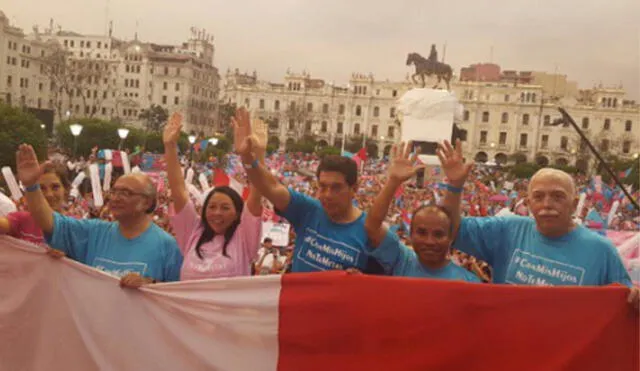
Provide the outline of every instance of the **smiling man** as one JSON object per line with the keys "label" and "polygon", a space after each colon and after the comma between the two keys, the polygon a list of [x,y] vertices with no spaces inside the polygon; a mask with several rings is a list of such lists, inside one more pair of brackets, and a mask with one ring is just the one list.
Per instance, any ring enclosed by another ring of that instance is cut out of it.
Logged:
{"label": "smiling man", "polygon": [[502,217],[473,217],[460,219],[460,204],[463,187],[472,165],[464,164],[460,142],[454,148],[446,141],[438,152],[442,167],[450,183],[443,204],[454,218],[454,224],[457,234],[453,247],[487,262],[493,267],[493,282],[522,285],[553,286],[599,286],[617,283],[630,287],[629,300],[637,309],[639,303],[638,288],[633,288],[630,278],[615,247],[610,240],[574,223],[573,216],[578,203],[578,196],[573,178],[568,174],[557,169],[545,168],[538,171],[530,180],[527,196],[527,204],[534,218],[516,216]]}
{"label": "smiling man", "polygon": [[110,209],[116,221],[110,222],[94,219],[77,220],[60,214],[53,211],[44,197],[38,180],[42,171],[32,147],[23,144],[16,155],[18,176],[26,188],[25,197],[32,216],[42,230],[47,242],[52,248],[62,251],[72,259],[99,269],[120,278],[124,286],[138,287],[143,284],[158,281],[178,281],[182,258],[174,238],[153,223],[152,218],[156,203],[156,189],[150,178],[143,174],[131,174],[119,178],[108,195]]}

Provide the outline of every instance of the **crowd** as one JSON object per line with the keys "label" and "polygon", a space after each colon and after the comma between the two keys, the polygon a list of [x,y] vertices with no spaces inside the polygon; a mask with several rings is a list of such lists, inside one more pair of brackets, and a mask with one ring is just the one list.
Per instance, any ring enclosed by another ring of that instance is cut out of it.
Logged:
{"label": "crowd", "polygon": [[[17,210],[0,218],[0,232],[47,246],[53,256],[63,255],[119,277],[123,286],[135,287],[156,282],[268,274],[344,270],[355,273],[532,285],[603,285],[618,283],[632,288],[628,300],[638,306],[639,295],[612,242],[588,229],[638,231],[638,213],[618,192],[604,193],[599,178],[573,177],[559,170],[543,169],[530,179],[513,179],[499,168],[465,164],[459,144],[444,143],[438,151],[441,167],[426,167],[417,161],[410,145],[395,148],[389,158],[365,161],[361,169],[350,157],[330,156],[320,159],[314,155],[277,153],[267,156],[262,123],[250,120],[247,112],[239,109],[235,119],[235,156],[194,165],[178,155],[177,142],[181,128],[181,115],[174,114],[165,128],[165,171],[151,177],[141,171],[104,170],[104,160],[95,153],[87,160],[39,165],[32,148],[23,144],[17,153],[17,174],[25,196],[16,206]],[[95,162],[101,162],[100,182],[107,182],[104,205],[97,204],[89,173],[79,185],[70,182]],[[261,231],[265,221],[290,224],[288,244],[277,246]],[[228,181],[220,184],[217,174],[222,166]],[[205,180],[193,181],[194,174],[205,174]],[[249,184],[244,190],[233,184]]]}

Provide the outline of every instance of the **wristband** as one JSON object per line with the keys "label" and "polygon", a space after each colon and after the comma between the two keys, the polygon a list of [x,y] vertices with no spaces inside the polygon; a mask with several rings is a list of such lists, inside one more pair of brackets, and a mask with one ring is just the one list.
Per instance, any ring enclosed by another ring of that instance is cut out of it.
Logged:
{"label": "wristband", "polygon": [[30,193],[35,191],[40,190],[40,185],[41,184],[37,183],[30,186],[25,187],[25,191]]}
{"label": "wristband", "polygon": [[445,187],[447,190],[448,191],[452,193],[458,194],[462,193],[463,189],[464,188],[460,188],[450,185],[451,184],[446,184]]}
{"label": "wristband", "polygon": [[257,159],[250,164],[243,163],[244,168],[247,169],[255,169],[259,167],[259,163]]}

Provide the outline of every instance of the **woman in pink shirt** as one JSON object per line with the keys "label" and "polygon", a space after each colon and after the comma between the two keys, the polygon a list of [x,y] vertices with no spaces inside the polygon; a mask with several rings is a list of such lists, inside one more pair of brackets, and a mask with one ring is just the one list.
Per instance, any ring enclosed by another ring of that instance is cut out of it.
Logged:
{"label": "woman in pink shirt", "polygon": [[[40,177],[39,184],[42,191],[51,208],[57,212],[62,213],[67,201],[70,189],[70,183],[65,165],[54,163],[46,163],[43,167],[43,173]],[[28,211],[17,211],[8,214],[6,217],[0,217],[0,234],[6,234],[30,242],[37,244],[45,245],[44,238],[42,232]]]}
{"label": "woman in pink shirt", "polygon": [[238,193],[230,187],[216,187],[206,196],[200,216],[189,197],[179,161],[177,144],[181,130],[181,116],[175,112],[166,126],[163,136],[168,179],[174,209],[176,213],[170,221],[184,259],[181,271],[181,280],[188,280],[242,276],[249,276],[251,272],[251,264],[256,258],[260,243],[262,220],[262,212],[261,197],[252,186],[246,205]]}

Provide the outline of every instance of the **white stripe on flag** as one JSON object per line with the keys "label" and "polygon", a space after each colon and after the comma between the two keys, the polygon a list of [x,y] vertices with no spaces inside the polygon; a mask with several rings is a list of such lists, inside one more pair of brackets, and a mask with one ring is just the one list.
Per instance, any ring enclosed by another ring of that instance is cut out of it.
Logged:
{"label": "white stripe on flag", "polygon": [[281,281],[281,275],[159,284],[138,290],[121,289],[116,278],[68,259],[55,260],[25,242],[1,235],[0,240],[0,266],[2,273],[0,284],[0,355],[1,370],[276,370],[278,359],[278,310]]}

